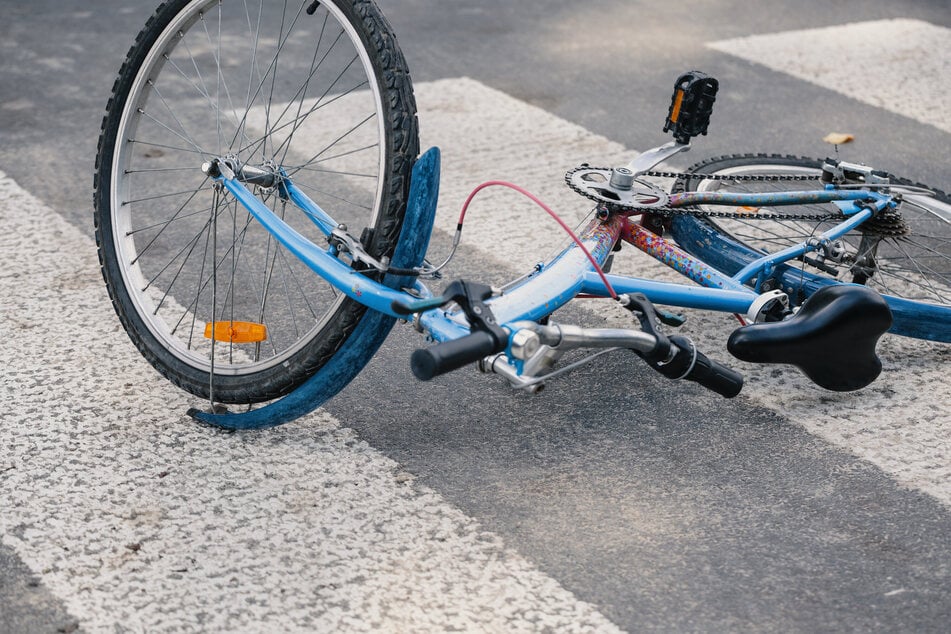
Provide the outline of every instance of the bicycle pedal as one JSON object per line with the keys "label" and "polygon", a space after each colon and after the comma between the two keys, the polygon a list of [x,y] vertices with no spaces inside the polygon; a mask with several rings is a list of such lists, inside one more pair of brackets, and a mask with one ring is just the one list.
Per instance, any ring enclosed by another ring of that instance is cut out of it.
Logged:
{"label": "bicycle pedal", "polygon": [[707,134],[709,122],[718,89],[718,80],[699,71],[690,71],[680,76],[676,81],[670,106],[663,130],[665,132],[671,131],[677,143],[688,144],[691,137]]}

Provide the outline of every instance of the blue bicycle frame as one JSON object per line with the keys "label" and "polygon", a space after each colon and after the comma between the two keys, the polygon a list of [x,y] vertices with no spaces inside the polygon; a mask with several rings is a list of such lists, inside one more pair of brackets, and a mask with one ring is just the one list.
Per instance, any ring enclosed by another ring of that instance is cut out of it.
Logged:
{"label": "blue bicycle frame", "polygon": [[[835,241],[894,202],[888,195],[866,190],[838,190],[830,186],[822,191],[753,194],[703,193],[691,192],[670,197],[671,207],[706,204],[760,207],[807,202],[835,202],[847,219],[809,242],[755,259],[732,277],[721,273],[621,214],[592,219],[578,237],[599,265],[603,265],[618,239],[627,241],[696,282],[697,286],[610,275],[606,278],[617,293],[641,293],[656,304],[747,314],[759,296],[758,286],[778,265],[814,250],[824,241]],[[363,321],[404,318],[392,305],[421,306],[433,294],[417,279],[388,275],[379,283],[342,261],[332,246],[323,248],[303,237],[263,204],[232,172],[215,177],[277,241],[336,289],[372,310]],[[581,294],[609,297],[610,292],[582,250],[572,243],[554,258],[488,302],[499,325],[505,327],[522,320],[539,321]],[[432,150],[417,161],[402,234],[393,266],[417,266],[424,256],[435,211],[439,172],[438,151]],[[336,366],[324,369],[282,400],[243,414],[221,415],[192,411],[194,417],[233,429],[276,425],[301,415],[323,401],[314,391],[336,389],[322,387],[328,379],[341,380]],[[469,335],[470,327],[461,311],[450,312],[440,307],[420,312],[417,325],[437,343]],[[329,237],[338,224],[288,178],[282,184],[283,193]],[[333,358],[346,366],[347,348]],[[374,352],[382,340],[360,346]],[[374,327],[369,325],[359,334],[368,338]],[[354,350],[352,354],[367,354],[362,350]]]}
{"label": "blue bicycle frame", "polygon": [[[642,292],[654,303],[676,306],[745,314],[759,293],[747,286],[750,281],[767,278],[777,265],[816,250],[819,243],[835,241],[889,205],[892,199],[884,194],[861,190],[837,190],[830,187],[827,191],[754,194],[691,194],[671,199],[672,208],[700,203],[759,207],[808,202],[835,202],[846,216],[844,221],[817,237],[808,244],[804,243],[758,258],[732,277],[724,275],[621,215],[592,220],[579,236],[598,264],[603,264],[614,245],[621,237],[703,286],[701,287],[609,275],[609,281],[618,293]],[[409,292],[388,287],[356,271],[338,258],[333,248],[321,248],[302,236],[269,209],[236,178],[218,176],[218,180],[280,243],[315,272],[341,292],[371,309],[395,317],[403,317],[392,308],[394,301],[411,305],[418,300],[432,295],[418,279]],[[499,324],[504,326],[514,321],[542,319],[580,294],[606,296],[610,293],[586,256],[574,243],[501,296],[488,300]],[[459,338],[470,331],[463,317],[433,308],[421,314],[418,322],[436,342]],[[288,179],[283,183],[289,197],[327,236],[336,225],[332,218]]]}

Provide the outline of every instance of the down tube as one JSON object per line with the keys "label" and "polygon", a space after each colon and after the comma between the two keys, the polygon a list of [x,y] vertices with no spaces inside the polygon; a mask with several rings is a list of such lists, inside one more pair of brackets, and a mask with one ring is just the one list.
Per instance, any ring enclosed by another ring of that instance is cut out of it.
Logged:
{"label": "down tube", "polygon": [[691,280],[704,287],[730,290],[738,292],[752,293],[752,291],[737,281],[692,256],[687,252],[635,222],[626,219],[622,227],[621,238]]}

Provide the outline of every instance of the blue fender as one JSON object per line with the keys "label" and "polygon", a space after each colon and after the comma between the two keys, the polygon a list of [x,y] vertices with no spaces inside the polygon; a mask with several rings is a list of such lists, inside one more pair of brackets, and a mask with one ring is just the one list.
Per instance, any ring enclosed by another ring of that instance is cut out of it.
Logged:
{"label": "blue fender", "polygon": [[[335,355],[312,376],[289,394],[260,408],[244,412],[216,414],[194,409],[189,409],[188,414],[197,420],[228,429],[263,429],[290,422],[314,410],[345,387],[363,368],[378,350],[396,322],[395,318],[373,310],[368,311]],[[429,244],[437,205],[440,167],[440,154],[438,148],[431,148],[416,161],[412,171],[410,191],[402,229],[391,263],[394,268],[411,268],[421,265]],[[383,284],[392,288],[412,286],[413,277],[388,274],[384,277]]]}

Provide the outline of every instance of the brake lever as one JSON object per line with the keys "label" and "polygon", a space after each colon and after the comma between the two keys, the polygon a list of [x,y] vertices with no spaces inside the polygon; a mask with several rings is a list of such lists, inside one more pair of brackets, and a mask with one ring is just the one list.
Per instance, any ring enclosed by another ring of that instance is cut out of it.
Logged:
{"label": "brake lever", "polygon": [[441,296],[409,302],[394,300],[391,304],[391,309],[398,314],[405,315],[422,312],[441,307],[454,303],[458,304],[465,315],[473,332],[479,330],[489,332],[498,339],[507,339],[507,333],[498,325],[490,307],[483,302],[497,293],[492,287],[483,284],[461,280],[455,280],[447,286]]}
{"label": "brake lever", "polygon": [[657,342],[653,350],[642,353],[638,352],[647,362],[656,363],[666,362],[670,356],[671,344],[667,336],[661,331],[658,323],[659,319],[656,309],[643,293],[632,293],[622,295],[618,297],[619,304],[633,314],[638,320],[643,331],[653,336]]}

